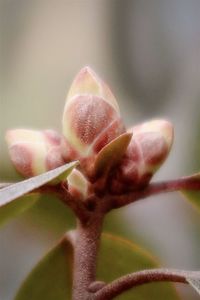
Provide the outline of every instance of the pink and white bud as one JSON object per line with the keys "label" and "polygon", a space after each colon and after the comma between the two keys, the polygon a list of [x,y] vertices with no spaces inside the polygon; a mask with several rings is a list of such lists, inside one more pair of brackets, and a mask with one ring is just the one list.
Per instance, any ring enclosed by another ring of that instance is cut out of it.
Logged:
{"label": "pink and white bud", "polygon": [[68,190],[70,194],[78,199],[79,199],[83,200],[87,198],[89,191],[89,183],[85,177],[79,170],[75,169],[73,169],[73,170],[70,174],[67,179],[68,185]]}
{"label": "pink and white bud", "polygon": [[123,123],[120,117],[118,105],[113,95],[108,87],[90,68],[87,67],[82,69],[73,82],[69,92],[64,110],[63,119],[63,131],[64,139],[62,146],[63,155],[66,161],[74,159],[84,160],[93,159],[98,152],[107,144],[125,131]]}
{"label": "pink and white bud", "polygon": [[167,121],[163,120],[152,120],[154,121],[146,122],[133,128],[129,130],[133,135],[122,161],[118,172],[114,181],[114,185],[117,186],[117,182],[125,182],[131,184],[131,188],[146,185],[150,180],[153,175],[163,163],[167,157],[170,151],[173,141],[173,127],[171,123]]}
{"label": "pink and white bud", "polygon": [[61,138],[55,131],[51,130],[37,131],[33,130],[21,129],[16,129],[14,130],[9,130],[6,135],[6,140],[8,145],[10,157],[12,162],[19,173],[26,177],[36,176],[47,171],[55,168],[64,164],[64,161],[61,155],[60,144],[61,146]]}
{"label": "pink and white bud", "polygon": [[67,96],[67,101],[78,95],[90,95],[97,96],[104,99],[107,102],[119,113],[119,107],[117,102],[112,92],[106,83],[89,67],[87,66],[83,68],[82,68],[75,78],[71,86]]}

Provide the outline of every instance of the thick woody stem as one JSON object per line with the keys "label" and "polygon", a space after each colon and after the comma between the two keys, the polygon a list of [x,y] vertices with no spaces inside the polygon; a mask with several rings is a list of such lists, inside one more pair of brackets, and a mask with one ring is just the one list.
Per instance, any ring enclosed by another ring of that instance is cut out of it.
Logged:
{"label": "thick woody stem", "polygon": [[85,224],[78,221],[76,233],[76,237],[74,257],[74,262],[73,285],[73,295],[72,300],[88,300],[91,294],[88,289],[91,283],[95,281],[96,275],[96,269],[97,257],[99,246],[101,232],[102,226],[102,219],[103,219],[102,215],[97,213]]}
{"label": "thick woody stem", "polygon": [[150,270],[145,270],[129,274],[117,279],[103,287],[103,288],[95,293],[95,300],[110,300],[128,290],[134,287],[148,283],[154,282],[158,282],[167,281],[181,283],[188,283],[187,278],[195,277],[200,276],[200,272],[190,271],[185,271],[169,269],[148,269]]}

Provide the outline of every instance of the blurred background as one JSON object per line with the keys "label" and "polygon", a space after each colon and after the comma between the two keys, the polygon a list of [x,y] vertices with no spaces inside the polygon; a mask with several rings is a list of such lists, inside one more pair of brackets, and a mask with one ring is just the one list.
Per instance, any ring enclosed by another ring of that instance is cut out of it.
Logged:
{"label": "blurred background", "polygon": [[[147,119],[162,117],[171,120],[175,128],[175,142],[168,160],[154,178],[159,180],[172,178],[198,171],[200,167],[200,20],[200,1],[194,0],[148,0],[56,0],[0,0],[1,39],[0,68],[1,85],[0,92],[0,181],[14,181],[20,179],[11,165],[4,138],[6,129],[19,127],[36,128],[54,128],[61,132],[61,117],[67,91],[76,73],[85,65],[90,65],[111,86],[120,106],[122,115],[127,127]],[[106,230],[117,231],[142,245],[157,256],[163,266],[185,269],[200,269],[200,217],[193,207],[178,194],[168,194],[139,202],[112,215],[106,221]],[[66,228],[66,221],[63,216],[57,219],[55,203],[49,205],[43,203],[43,215],[37,207],[22,216],[4,225],[0,232],[0,300],[12,300],[19,284],[37,261],[59,238]],[[190,288],[178,286],[183,299],[196,300],[198,296]]]}

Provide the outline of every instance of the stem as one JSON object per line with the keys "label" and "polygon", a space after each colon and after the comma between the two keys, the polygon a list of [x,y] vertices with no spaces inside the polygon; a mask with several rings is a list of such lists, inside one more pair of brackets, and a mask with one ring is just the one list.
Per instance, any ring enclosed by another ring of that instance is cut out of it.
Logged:
{"label": "stem", "polygon": [[99,291],[95,293],[95,300],[110,300],[128,290],[134,287],[148,283],[166,281],[184,283],[188,283],[186,279],[187,278],[195,277],[200,276],[200,272],[190,271],[184,271],[171,269],[149,269],[151,270],[146,270],[132,273],[121,277],[108,284]]}
{"label": "stem", "polygon": [[112,200],[112,205],[113,203],[114,208],[118,208],[127,205],[131,203],[148,197],[154,195],[158,195],[158,194],[171,192],[183,190],[199,190],[200,192],[200,178],[198,178],[194,176],[187,176],[189,177],[185,177],[173,180],[159,182],[151,183],[144,189],[131,192],[118,196],[111,196]]}
{"label": "stem", "polygon": [[61,184],[61,187],[59,191],[59,198],[61,201],[69,206],[75,214],[75,215],[82,223],[86,223],[90,217],[91,213],[87,210],[83,202],[82,201],[71,196],[64,184]]}
{"label": "stem", "polygon": [[97,257],[102,226],[102,222],[103,218],[101,214],[97,212],[90,220],[86,225],[78,221],[77,228],[77,239],[75,245],[74,263],[73,286],[73,295],[72,300],[87,300],[91,294],[88,290],[90,284],[95,281],[96,273],[96,267]]}

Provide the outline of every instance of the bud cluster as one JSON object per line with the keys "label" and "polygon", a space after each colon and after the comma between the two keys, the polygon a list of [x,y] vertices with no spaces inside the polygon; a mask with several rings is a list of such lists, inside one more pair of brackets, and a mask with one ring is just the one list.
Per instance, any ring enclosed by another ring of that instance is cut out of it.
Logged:
{"label": "bud cluster", "polygon": [[92,183],[102,181],[103,176],[110,183],[109,188],[112,193],[117,193],[124,192],[130,189],[137,189],[147,185],[155,172],[161,165],[168,155],[173,141],[173,128],[170,122],[163,120],[153,120],[134,127],[127,131],[121,118],[119,108],[116,99],[109,88],[89,67],[85,67],[79,73],[74,80],[68,94],[62,121],[63,132],[62,136],[51,130],[38,131],[23,129],[17,129],[8,131],[6,137],[12,162],[16,168],[23,176],[28,177],[34,176],[55,168],[67,162],[74,160],[79,160],[80,164],[79,169],[74,169],[68,178],[68,189],[71,194],[81,199],[86,199],[92,190]]}

